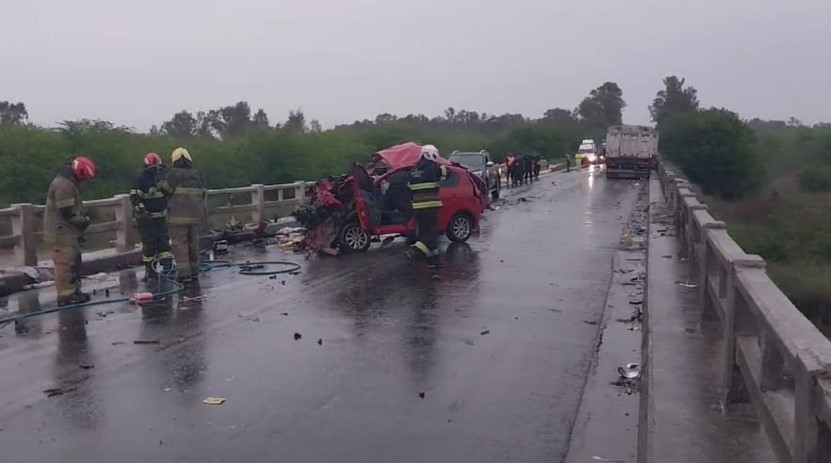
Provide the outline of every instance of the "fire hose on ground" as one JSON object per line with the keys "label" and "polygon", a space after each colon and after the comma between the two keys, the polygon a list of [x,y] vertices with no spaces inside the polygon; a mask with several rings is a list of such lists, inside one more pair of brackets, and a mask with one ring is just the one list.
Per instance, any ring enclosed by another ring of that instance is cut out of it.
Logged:
{"label": "fire hose on ground", "polygon": [[[130,303],[138,305],[157,303],[184,290],[185,286],[176,281],[174,271],[170,270],[166,272],[159,272],[159,280],[169,284],[169,288],[162,291],[137,293],[129,297],[125,297],[92,301],[81,303],[54,307],[29,313],[20,313],[0,318],[0,330],[12,322],[19,322],[23,320],[60,312],[84,309],[89,307],[116,304]],[[241,275],[252,276],[267,276],[297,272],[301,269],[299,264],[287,261],[247,261],[243,263],[235,263],[229,260],[208,260],[199,262],[200,273],[204,273],[218,269],[225,269],[238,268]],[[281,266],[285,268],[270,270],[268,266]],[[158,268],[158,261],[153,265]]]}

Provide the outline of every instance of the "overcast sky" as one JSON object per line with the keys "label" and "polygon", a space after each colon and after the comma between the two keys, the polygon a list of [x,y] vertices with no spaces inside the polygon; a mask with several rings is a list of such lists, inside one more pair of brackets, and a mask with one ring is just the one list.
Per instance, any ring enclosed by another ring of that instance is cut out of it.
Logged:
{"label": "overcast sky", "polygon": [[291,108],[302,107],[309,118],[317,118],[326,126],[371,117],[381,112],[439,114],[448,106],[500,114],[506,112],[537,116],[552,107],[574,108],[590,90],[608,79],[619,84],[629,105],[623,118],[630,123],[648,122],[647,108],[665,75],[678,74],[698,89],[702,104],[728,107],[747,117],[786,119],[793,116],[810,123],[831,120],[831,0],[229,0],[224,1],[196,0],[0,0],[3,32],[0,47],[0,99],[25,102],[32,122],[49,125],[65,119],[100,118],[146,130],[182,109],[209,109],[243,100],[266,110],[272,122],[283,120]]}

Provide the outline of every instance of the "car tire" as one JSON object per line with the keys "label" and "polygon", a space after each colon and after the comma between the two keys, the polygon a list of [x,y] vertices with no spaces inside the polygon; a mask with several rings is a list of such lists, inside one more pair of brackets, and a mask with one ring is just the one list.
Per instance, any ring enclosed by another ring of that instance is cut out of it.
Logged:
{"label": "car tire", "polygon": [[447,227],[446,234],[447,238],[452,241],[462,243],[467,241],[472,234],[474,226],[473,220],[469,214],[461,212],[453,216]]}
{"label": "car tire", "polygon": [[495,201],[499,199],[500,198],[500,194],[501,186],[498,182],[495,190],[491,192],[492,200]]}
{"label": "car tire", "polygon": [[361,227],[359,223],[355,222],[350,222],[342,227],[339,239],[341,250],[351,252],[364,252],[371,246],[371,237],[369,233]]}

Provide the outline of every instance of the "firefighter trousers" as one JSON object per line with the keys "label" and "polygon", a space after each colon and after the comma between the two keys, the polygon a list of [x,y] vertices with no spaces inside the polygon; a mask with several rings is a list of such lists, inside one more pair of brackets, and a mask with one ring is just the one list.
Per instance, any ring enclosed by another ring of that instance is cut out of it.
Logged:
{"label": "firefighter trousers", "polygon": [[191,225],[177,225],[170,225],[170,235],[173,246],[173,252],[177,267],[176,271],[178,279],[186,279],[197,276],[199,272],[199,225],[195,224]]}
{"label": "firefighter trousers", "polygon": [[154,262],[172,258],[169,233],[166,218],[139,219],[138,228],[142,244],[142,260],[146,265]]}
{"label": "firefighter trousers", "polygon": [[58,302],[71,300],[73,296],[81,291],[81,253],[80,244],[56,244],[53,250],[54,276]]}
{"label": "firefighter trousers", "polygon": [[427,257],[432,257],[438,254],[439,225],[438,224],[440,208],[433,208],[432,209],[414,210],[415,217],[417,225],[417,242],[412,246],[421,251]]}

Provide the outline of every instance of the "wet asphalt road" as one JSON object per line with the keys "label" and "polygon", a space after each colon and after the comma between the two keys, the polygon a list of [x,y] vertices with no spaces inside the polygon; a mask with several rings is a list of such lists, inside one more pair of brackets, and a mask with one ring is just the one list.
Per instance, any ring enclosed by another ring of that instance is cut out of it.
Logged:
{"label": "wet asphalt road", "polygon": [[[143,309],[116,305],[30,320],[28,335],[16,336],[11,325],[0,332],[0,461],[7,462],[373,462],[554,462],[563,460],[598,337],[598,326],[611,276],[610,265],[635,192],[629,181],[610,181],[584,173],[548,175],[532,186],[511,190],[497,211],[489,212],[480,237],[447,248],[440,281],[431,280],[425,267],[412,268],[401,256],[400,243],[359,255],[303,261],[300,256],[273,249],[234,250],[236,259],[283,259],[302,262],[302,274],[271,278],[242,276],[228,270],[212,271],[175,301]],[[51,290],[14,296],[0,314],[49,306]],[[98,284],[129,293],[143,286],[129,270]],[[68,388],[64,394],[47,398],[44,389]],[[223,405],[203,405],[206,397],[226,398]],[[134,340],[156,341],[160,344],[134,345]]]}

